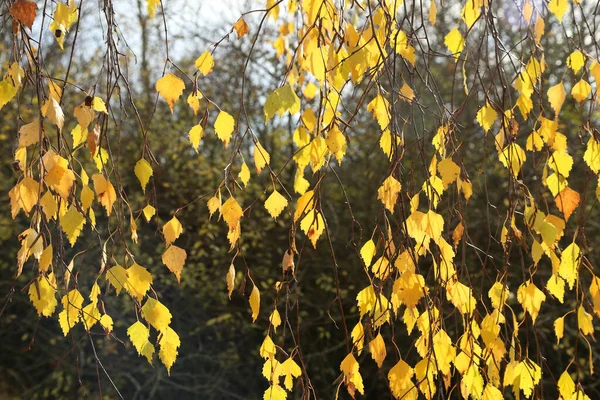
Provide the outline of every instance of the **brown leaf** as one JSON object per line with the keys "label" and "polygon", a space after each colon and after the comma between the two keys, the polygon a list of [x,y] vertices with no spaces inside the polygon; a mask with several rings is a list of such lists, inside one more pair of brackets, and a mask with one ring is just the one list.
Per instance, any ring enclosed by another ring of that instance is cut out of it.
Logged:
{"label": "brown leaf", "polygon": [[22,24],[27,27],[31,30],[36,16],[37,6],[35,2],[26,0],[19,0],[11,6],[9,11],[11,16]]}
{"label": "brown leaf", "polygon": [[558,210],[563,213],[566,222],[571,215],[576,209],[580,201],[580,197],[579,193],[573,190],[567,186],[556,196],[555,200]]}
{"label": "brown leaf", "polygon": [[90,151],[92,159],[96,154],[96,152],[100,136],[100,129],[99,125],[95,125],[93,129],[94,130],[89,131],[88,134],[87,139],[88,147]]}
{"label": "brown leaf", "polygon": [[249,30],[249,26],[243,18],[240,18],[234,25],[234,29],[236,30],[238,37],[238,39],[242,37],[247,34]]}

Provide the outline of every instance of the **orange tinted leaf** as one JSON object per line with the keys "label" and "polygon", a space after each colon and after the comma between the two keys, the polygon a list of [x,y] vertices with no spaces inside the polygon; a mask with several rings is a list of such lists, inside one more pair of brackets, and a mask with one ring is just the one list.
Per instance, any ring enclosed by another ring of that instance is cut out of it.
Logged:
{"label": "orange tinted leaf", "polygon": [[34,22],[36,16],[37,6],[35,2],[26,0],[19,0],[11,6],[9,11],[11,16],[30,29],[31,29]]}
{"label": "orange tinted leaf", "polygon": [[579,193],[573,190],[567,186],[556,196],[555,200],[558,210],[562,212],[565,217],[566,222],[572,214],[577,208],[580,201],[580,197]]}

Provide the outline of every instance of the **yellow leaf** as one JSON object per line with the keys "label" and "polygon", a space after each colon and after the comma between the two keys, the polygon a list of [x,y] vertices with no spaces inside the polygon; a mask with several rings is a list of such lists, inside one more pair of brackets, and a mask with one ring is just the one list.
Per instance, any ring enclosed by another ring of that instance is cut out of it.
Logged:
{"label": "yellow leaf", "polygon": [[105,208],[108,216],[110,216],[112,209],[113,205],[116,200],[116,192],[111,182],[104,177],[103,175],[99,174],[92,175],[92,179],[94,183],[94,187],[99,201]]}
{"label": "yellow leaf", "polygon": [[9,79],[5,79],[0,82],[0,109],[15,97],[17,93],[17,88],[11,83]]}
{"label": "yellow leaf", "polygon": [[281,365],[278,360],[273,357],[269,357],[271,358],[267,358],[263,366],[262,375],[270,382],[278,382],[281,375]]}
{"label": "yellow leaf", "polygon": [[88,331],[98,322],[100,321],[100,313],[98,309],[96,304],[91,303],[82,309],[82,313],[84,328]]}
{"label": "yellow leaf", "polygon": [[128,279],[128,274],[127,270],[122,267],[118,265],[115,265],[107,271],[106,276],[107,279],[112,286],[115,287],[117,295],[119,295],[121,291],[126,284]]}
{"label": "yellow leaf", "polygon": [[57,305],[56,292],[56,284],[53,273],[50,273],[47,277],[44,275],[39,275],[36,281],[29,286],[28,294],[30,299],[37,311],[38,315],[46,317],[50,317],[54,312]]}
{"label": "yellow leaf", "polygon": [[566,0],[551,0],[548,4],[548,8],[556,17],[559,21],[561,23],[568,6],[568,1]]}
{"label": "yellow leaf", "polygon": [[377,364],[380,369],[383,362],[387,355],[385,343],[380,332],[369,344],[369,350],[373,359]]}
{"label": "yellow leaf", "polygon": [[249,29],[249,27],[245,20],[241,18],[234,24],[234,28],[237,34],[239,39],[248,33]]}
{"label": "yellow leaf", "polygon": [[561,151],[554,151],[548,160],[548,166],[553,170],[558,173],[562,176],[566,178],[568,177],[572,168],[573,164],[573,159],[567,152]]}
{"label": "yellow leaf", "polygon": [[424,182],[422,186],[422,189],[425,193],[432,204],[432,207],[435,209],[439,203],[442,194],[444,189],[443,181],[433,174],[429,179]]}
{"label": "yellow leaf", "polygon": [[72,247],[74,245],[86,221],[84,216],[78,211],[74,205],[71,205],[66,213],[60,219],[60,224],[67,237]]}
{"label": "yellow leaf", "polygon": [[216,133],[218,137],[224,144],[226,148],[227,148],[233,132],[234,131],[235,121],[231,115],[224,111],[220,111],[214,124],[214,128]]}
{"label": "yellow leaf", "polygon": [[346,152],[347,148],[347,142],[345,137],[339,129],[335,125],[328,133],[325,140],[328,148],[331,153],[335,156],[340,165]]}
{"label": "yellow leaf", "polygon": [[312,73],[315,78],[321,83],[325,82],[325,78],[326,66],[325,65],[327,50],[322,47],[315,47],[312,51],[307,57],[306,62],[306,67],[308,71]]}
{"label": "yellow leaf", "polygon": [[372,260],[375,255],[376,251],[375,244],[372,239],[368,241],[361,247],[360,254],[367,267],[371,265]]}
{"label": "yellow leaf", "polygon": [[86,104],[86,102],[82,102],[79,106],[75,107],[74,111],[74,115],[77,119],[79,125],[83,131],[87,131],[89,125],[93,120],[95,118],[95,114],[91,106]]}
{"label": "yellow leaf", "polygon": [[124,286],[127,291],[140,302],[146,294],[150,287],[152,283],[152,278],[151,274],[147,270],[147,269],[135,263],[127,269],[127,280]]}
{"label": "yellow leaf", "polygon": [[157,6],[160,4],[160,0],[146,0],[147,2],[147,9],[149,17],[152,19],[155,17],[156,11]]}
{"label": "yellow leaf", "polygon": [[[490,129],[497,118],[497,113],[490,104],[486,101],[485,106],[480,109],[477,114],[477,120],[482,127],[483,127],[486,132]],[[472,0],[467,0],[470,1]]]}
{"label": "yellow leaf", "polygon": [[170,245],[167,249],[162,256],[162,261],[168,268],[176,277],[180,284],[181,273],[185,264],[187,254],[185,250],[174,245]]}
{"label": "yellow leaf", "polygon": [[144,159],[140,159],[136,164],[134,170],[135,174],[139,181],[142,187],[144,194],[145,192],[145,188],[150,178],[153,174],[152,168],[149,162]]}
{"label": "yellow leaf", "polygon": [[600,142],[598,141],[592,136],[588,141],[586,150],[583,158],[586,163],[596,175],[600,170]]}
{"label": "yellow leaf", "polygon": [[396,399],[412,399],[416,400],[418,395],[417,389],[412,380],[414,373],[413,368],[401,359],[395,366],[391,368],[388,374],[389,385],[393,394]]}
{"label": "yellow leaf", "polygon": [[310,183],[304,178],[303,171],[299,169],[298,169],[295,176],[294,183],[294,191],[297,193],[301,195],[305,194],[308,189],[310,185]]}
{"label": "yellow leaf", "polygon": [[49,98],[45,103],[41,109],[42,115],[50,120],[54,124],[58,127],[59,131],[62,130],[64,123],[64,114],[59,103],[53,98]]}
{"label": "yellow leaf", "polygon": [[585,64],[585,56],[579,50],[575,50],[568,56],[567,61],[567,66],[572,69],[575,74],[577,74]]}
{"label": "yellow leaf", "polygon": [[583,335],[594,335],[593,316],[585,311],[584,305],[580,305],[577,312],[578,327],[580,331]]}
{"label": "yellow leaf", "polygon": [[279,216],[288,203],[287,199],[276,190],[274,190],[265,202],[265,207],[271,216],[275,219]]}
{"label": "yellow leaf", "polygon": [[[409,44],[408,38],[405,32],[400,30],[396,35],[391,36],[395,38],[395,49],[396,53],[400,54],[403,58],[414,66],[416,61],[415,48]],[[435,5],[432,0],[432,5],[435,6]]]}
{"label": "yellow leaf", "polygon": [[174,363],[177,357],[178,353],[178,349],[181,343],[178,335],[171,327],[167,327],[160,337],[160,343],[159,357],[161,361],[167,369],[169,376],[170,374],[170,370]]}
{"label": "yellow leaf", "polygon": [[180,236],[183,231],[183,228],[179,220],[173,215],[172,219],[165,224],[162,229],[165,240],[167,246],[173,242]]}
{"label": "yellow leaf", "polygon": [[297,378],[303,373],[298,365],[292,358],[289,358],[281,364],[281,370],[283,375],[285,376],[284,381],[284,385],[287,390],[292,390],[293,386],[293,378]]}
{"label": "yellow leaf", "polygon": [[287,392],[280,386],[276,384],[275,384],[271,386],[264,392],[263,399],[266,400],[286,400],[287,396]]}
{"label": "yellow leaf", "polygon": [[52,264],[53,252],[53,248],[52,244],[49,244],[43,251],[39,259],[39,270],[46,273]]}
{"label": "yellow leaf", "polygon": [[514,367],[513,376],[514,377],[513,384],[513,391],[517,393],[522,390],[526,398],[530,398],[532,394],[534,386],[538,384],[541,378],[542,373],[540,367],[529,359],[527,358],[520,362]]}
{"label": "yellow leaf", "polygon": [[310,163],[312,171],[315,172],[319,170],[324,165],[326,160],[326,156],[329,151],[327,144],[325,140],[322,136],[318,136],[318,137],[311,141],[309,148],[310,156]]}
{"label": "yellow leaf", "polygon": [[357,350],[357,354],[360,355],[362,352],[364,344],[364,340],[365,334],[363,326],[363,324],[359,321],[352,330],[351,335],[353,342],[353,343]]}
{"label": "yellow leaf", "polygon": [[481,398],[483,393],[484,386],[483,378],[479,371],[479,367],[475,363],[471,363],[466,372],[463,376],[461,383],[461,392],[464,398]]}
{"label": "yellow leaf", "polygon": [[33,122],[23,125],[19,130],[19,138],[18,147],[25,147],[39,142],[40,138],[44,136],[43,131],[40,130],[40,122],[37,118]]}
{"label": "yellow leaf", "polygon": [[228,225],[230,229],[234,229],[243,215],[243,210],[234,198],[230,197],[221,207],[221,214],[223,218]]}
{"label": "yellow leaf", "polygon": [[253,322],[255,322],[259,314],[260,306],[260,292],[257,286],[255,285],[254,284],[251,294],[250,293],[249,301],[252,313],[252,318]]}
{"label": "yellow leaf", "polygon": [[445,37],[444,42],[449,50],[455,57],[458,61],[458,58],[463,49],[464,49],[465,41],[458,28],[455,28],[449,32]]}
{"label": "yellow leaf", "polygon": [[148,204],[142,211],[143,211],[144,216],[148,222],[149,222],[151,218],[155,215],[156,211],[156,210],[152,205]]}
{"label": "yellow leaf", "polygon": [[84,212],[86,212],[92,204],[95,197],[94,191],[88,186],[84,186],[81,191],[81,205]]}
{"label": "yellow leaf", "polygon": [[526,311],[530,314],[534,324],[537,317],[542,304],[546,299],[546,297],[543,292],[538,289],[532,282],[527,282],[522,284],[519,288],[517,292],[517,299],[524,309]]}
{"label": "yellow leaf", "polygon": [[473,292],[470,287],[465,285],[458,281],[449,281],[446,287],[448,300],[462,313],[471,316],[474,310],[475,310],[476,302],[475,298],[473,296]]}
{"label": "yellow leaf", "polygon": [[[11,213],[13,220],[22,208],[28,216],[29,213],[37,203],[39,198],[39,192],[41,188],[40,184],[30,177],[25,177],[23,180],[10,190],[9,195],[11,202]],[[51,196],[48,191],[45,195]]]}
{"label": "yellow leaf", "polygon": [[561,303],[563,303],[564,299],[565,285],[565,281],[561,277],[554,273],[549,279],[547,283],[546,287],[549,293],[553,295]]}
{"label": "yellow leaf", "polygon": [[188,135],[189,140],[196,153],[198,153],[198,147],[202,138],[204,134],[204,131],[201,125],[197,124],[192,127],[189,132]]}
{"label": "yellow leaf", "polygon": [[373,310],[374,305],[376,300],[374,291],[373,287],[369,285],[358,293],[356,298],[359,311],[361,317]]}
{"label": "yellow leaf", "polygon": [[414,98],[414,92],[412,88],[405,82],[404,83],[402,87],[401,87],[399,92],[402,99],[408,102],[409,103],[411,103]]}
{"label": "yellow leaf", "polygon": [[202,98],[202,94],[198,91],[197,92],[193,92],[188,95],[187,102],[190,107],[193,111],[195,116],[196,115],[197,115],[200,108],[200,104],[199,100]]}
{"label": "yellow leaf", "polygon": [[388,210],[392,213],[394,212],[394,207],[398,199],[399,194],[401,189],[401,184],[394,177],[390,175],[383,183],[378,190],[378,198]]}
{"label": "yellow leaf", "polygon": [[[561,375],[557,383],[558,388],[561,398],[565,400],[571,400],[576,388],[575,384],[568,372],[565,370]],[[579,400],[584,400],[583,398],[579,398]]]}
{"label": "yellow leaf", "polygon": [[484,392],[483,390],[483,395],[482,400],[501,400],[505,399],[501,391],[490,383],[489,382],[486,386]]}
{"label": "yellow leaf", "polygon": [[288,110],[291,116],[298,113],[300,109],[300,100],[288,83],[282,87],[275,90],[267,97],[264,107],[265,117],[267,122],[277,113],[281,118]]}
{"label": "yellow leaf", "polygon": [[196,59],[195,64],[196,68],[206,77],[212,70],[214,66],[214,60],[211,53],[207,50],[203,53]]}
{"label": "yellow leaf", "polygon": [[[574,85],[571,91],[571,94],[575,99],[578,103],[582,103],[590,94],[591,90],[591,87],[588,82],[587,82],[583,79],[581,79],[578,83]],[[561,0],[564,1],[566,0]]]}
{"label": "yellow leaf", "polygon": [[62,329],[64,335],[65,337],[72,327],[80,320],[81,316],[81,307],[83,303],[84,298],[77,289],[72,289],[67,295],[63,296],[61,302],[63,306],[63,310],[59,314],[59,323]]}
{"label": "yellow leaf", "polygon": [[550,88],[547,92],[548,98],[551,106],[554,110],[556,115],[558,115],[564,103],[566,96],[566,94],[562,80],[560,83]]}
{"label": "yellow leaf", "polygon": [[262,169],[270,163],[270,156],[268,152],[263,148],[259,141],[256,141],[254,151],[254,161],[257,173],[259,175]]}
{"label": "yellow leaf", "polygon": [[310,190],[305,193],[298,199],[293,219],[295,223],[299,218],[310,211],[314,208],[314,191]]}
{"label": "yellow leaf", "polygon": [[133,324],[127,329],[127,333],[131,341],[139,355],[145,356],[148,360],[148,362],[151,362],[154,351],[154,346],[148,341],[149,335],[149,330],[144,324],[138,321]]}
{"label": "yellow leaf", "polygon": [[558,196],[559,193],[567,187],[568,183],[564,177],[558,173],[554,173],[547,177],[544,183],[548,188],[551,192],[553,196]]}
{"label": "yellow leaf", "polygon": [[387,129],[391,119],[389,111],[389,104],[387,100],[380,94],[369,103],[367,107],[367,111],[373,112],[373,115],[377,120],[382,130]]}
{"label": "yellow leaf", "polygon": [[92,100],[92,107],[94,111],[103,113],[108,114],[108,111],[106,105],[103,100],[99,97],[95,96]]}
{"label": "yellow leaf", "polygon": [[94,282],[94,284],[92,286],[89,297],[91,303],[96,304],[97,304],[99,299],[97,298],[100,296],[101,292],[101,290],[97,282]]}
{"label": "yellow leaf", "polygon": [[409,270],[406,271],[394,282],[392,294],[392,303],[395,304],[399,303],[405,305],[409,308],[414,308],[425,294],[426,290],[423,276],[416,274]]}
{"label": "yellow leaf", "polygon": [[319,89],[314,83],[310,82],[304,87],[303,94],[307,99],[311,100],[315,98],[316,94]]}
{"label": "yellow leaf", "polygon": [[44,178],[44,181],[65,200],[69,198],[71,194],[72,185],[75,180],[75,174],[69,167],[69,162],[64,158],[56,154],[53,150],[48,150],[42,158],[44,167],[47,172]]}
{"label": "yellow leaf", "polygon": [[462,13],[462,18],[466,25],[469,30],[478,19],[481,13],[481,7],[484,3],[480,0],[467,0],[463,8]]}
{"label": "yellow leaf", "polygon": [[389,260],[385,256],[381,256],[372,266],[371,269],[375,277],[381,280],[385,280],[391,271]]}
{"label": "yellow leaf", "polygon": [[100,321],[101,326],[109,333],[112,332],[113,328],[113,319],[107,314],[105,314],[101,316]]}
{"label": "yellow leaf", "polygon": [[444,189],[447,189],[449,185],[458,179],[460,172],[460,168],[452,159],[448,158],[444,159],[438,163],[437,168],[441,177],[443,183]]}
{"label": "yellow leaf", "polygon": [[359,365],[352,353],[349,353],[341,363],[340,366],[340,370],[344,375],[344,381],[348,388],[349,393],[354,393],[354,390],[358,390],[360,394],[364,394],[364,386],[362,377],[359,371]]}
{"label": "yellow leaf", "polygon": [[281,317],[277,309],[274,309],[274,310],[269,318],[269,320],[275,331],[277,330],[277,327],[281,325]]}
{"label": "yellow leaf", "polygon": [[554,325],[555,334],[557,338],[557,344],[559,343],[563,336],[564,330],[564,317],[560,317],[555,320],[553,325]]}
{"label": "yellow leaf", "polygon": [[168,309],[160,302],[152,298],[148,298],[146,302],[142,308],[142,314],[145,320],[159,332],[164,332],[170,323],[172,316]]}
{"label": "yellow leaf", "polygon": [[535,41],[537,45],[539,45],[545,30],[545,23],[542,17],[538,14],[534,28],[535,37]]}
{"label": "yellow leaf", "polygon": [[239,172],[238,176],[241,180],[243,183],[246,187],[250,179],[250,171],[246,163],[244,162],[243,161],[241,168],[240,172]]}
{"label": "yellow leaf", "polygon": [[522,166],[526,160],[526,155],[522,148],[516,143],[512,143],[503,149],[504,150],[499,154],[499,158],[503,165],[510,170],[515,178],[517,177]]}
{"label": "yellow leaf", "polygon": [[159,93],[167,102],[169,106],[172,114],[174,110],[174,104],[179,98],[182,94],[185,88],[185,82],[179,78],[171,73],[168,73],[156,82],[156,89]]}
{"label": "yellow leaf", "polygon": [[501,310],[506,302],[507,297],[509,292],[509,290],[506,286],[499,282],[495,282],[488,292],[488,297],[490,298],[492,305],[495,309]]}
{"label": "yellow leaf", "polygon": [[433,27],[435,25],[437,16],[437,8],[434,0],[431,0],[429,12],[428,17],[429,21]]}
{"label": "yellow leaf", "polygon": [[323,232],[325,227],[323,218],[320,212],[316,210],[311,210],[303,219],[300,224],[301,229],[307,236],[313,245],[314,248],[316,248],[316,243],[319,238]]}

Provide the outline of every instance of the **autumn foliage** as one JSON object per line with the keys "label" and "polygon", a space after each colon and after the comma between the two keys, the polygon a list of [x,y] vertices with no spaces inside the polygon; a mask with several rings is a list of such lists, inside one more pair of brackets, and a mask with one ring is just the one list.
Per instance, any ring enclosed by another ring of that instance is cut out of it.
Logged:
{"label": "autumn foliage", "polygon": [[[302,343],[312,340],[298,334],[311,315],[300,317],[303,301],[297,290],[309,279],[302,273],[308,253],[325,251],[333,288],[323,308],[337,316],[331,327],[344,335],[343,354],[326,367],[340,373],[331,393],[319,393],[320,397],[374,397],[364,370],[376,366],[391,395],[396,399],[469,398],[475,399],[546,398],[545,391],[566,400],[595,398],[587,389],[596,364],[595,319],[600,316],[600,295],[595,228],[598,212],[600,159],[598,7],[593,0],[456,0],[419,2],[410,0],[272,0],[238,18],[224,37],[193,55],[193,67],[180,66],[167,52],[150,119],[140,118],[121,67],[119,32],[110,6],[106,6],[106,52],[97,84],[85,91],[69,75],[59,78],[48,73],[44,53],[54,46],[68,54],[77,44],[81,2],[39,2],[20,0],[7,3],[12,49],[0,83],[0,107],[19,109],[14,151],[15,182],[9,193],[11,218],[27,217],[28,228],[19,235],[20,249],[14,264],[14,296],[28,296],[39,316],[57,321],[65,337],[78,330],[130,342],[137,353],[151,364],[158,358],[170,374],[176,367],[182,341],[172,322],[178,312],[157,294],[157,272],[135,262],[139,231],[148,230],[159,241],[152,254],[179,284],[193,266],[183,236],[188,218],[207,218],[223,228],[231,262],[210,267],[220,270],[222,290],[247,301],[247,320],[263,325],[264,339],[251,356],[264,358],[264,399],[317,398]],[[187,139],[190,152],[201,155],[206,140],[216,139],[227,162],[214,168],[221,183],[182,201],[162,220],[155,181],[158,170],[170,168],[150,135],[155,114],[180,117],[182,108],[192,115],[186,132],[160,132]],[[275,255],[282,262],[259,276],[244,257],[254,249],[243,228],[261,208],[287,232],[288,244]],[[221,102],[208,95],[224,40],[249,42],[239,98]],[[248,112],[246,80],[258,79],[251,70],[255,48],[266,41],[283,71],[261,102],[262,116]],[[352,174],[368,174],[376,189],[354,187],[368,199],[366,224],[356,217]],[[119,120],[139,119],[137,152],[120,152]],[[356,275],[340,278],[338,239],[358,266]],[[134,319],[109,311],[107,298],[130,297]],[[147,0],[149,18],[163,18],[166,36],[169,23],[160,0]],[[255,131],[262,126],[289,128],[269,141]],[[100,256],[94,265],[79,265],[78,255],[96,250]],[[352,221],[338,233],[330,227],[342,213]],[[548,351],[563,354],[563,363],[547,363]],[[188,214],[188,206],[204,203],[202,216]],[[333,191],[344,201],[327,203]],[[114,327],[118,319],[127,327],[122,333]],[[133,168],[122,168],[122,158],[132,161]],[[351,293],[351,305],[339,292]],[[368,156],[368,166],[355,160]],[[136,186],[124,183],[135,176]]]}

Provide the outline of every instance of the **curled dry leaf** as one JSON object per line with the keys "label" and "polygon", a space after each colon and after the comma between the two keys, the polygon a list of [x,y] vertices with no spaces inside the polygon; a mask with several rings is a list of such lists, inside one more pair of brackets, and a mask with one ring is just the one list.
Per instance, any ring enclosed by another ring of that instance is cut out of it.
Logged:
{"label": "curled dry leaf", "polygon": [[289,268],[291,271],[293,276],[294,274],[295,276],[295,266],[293,257],[293,253],[289,248],[284,254],[282,262],[282,266],[284,274]]}

